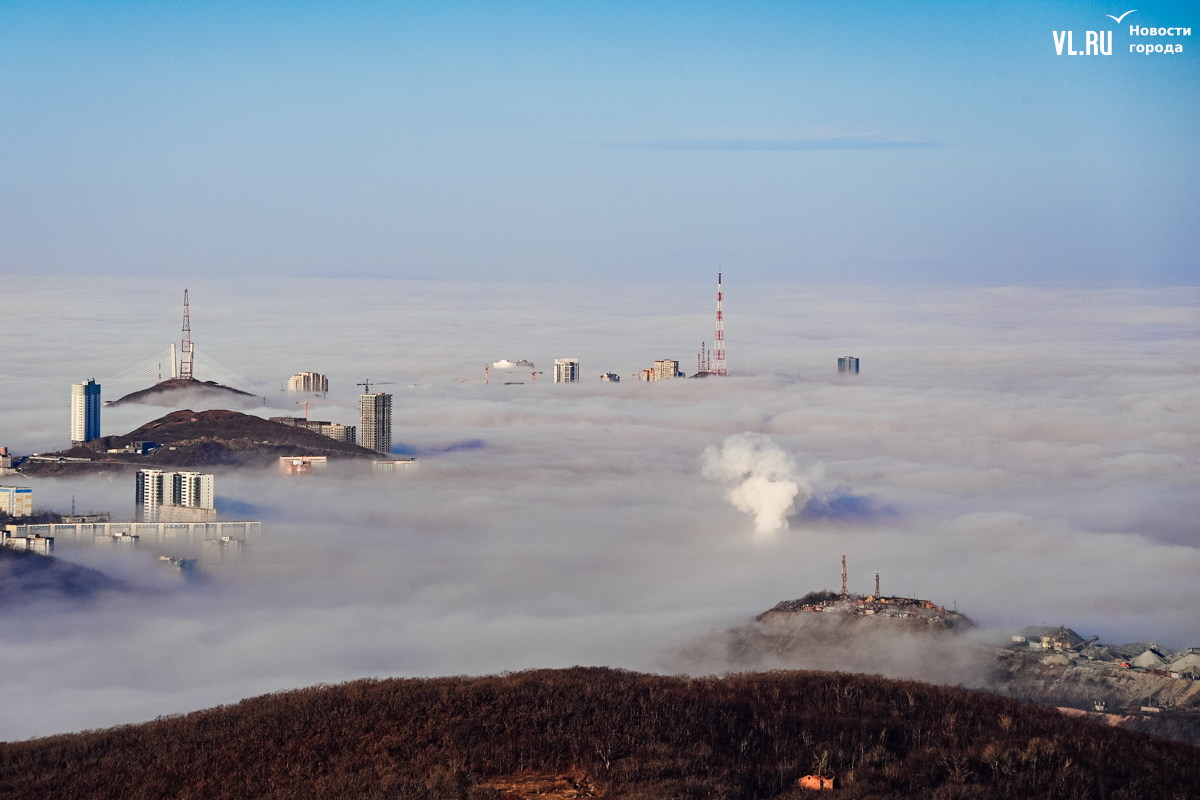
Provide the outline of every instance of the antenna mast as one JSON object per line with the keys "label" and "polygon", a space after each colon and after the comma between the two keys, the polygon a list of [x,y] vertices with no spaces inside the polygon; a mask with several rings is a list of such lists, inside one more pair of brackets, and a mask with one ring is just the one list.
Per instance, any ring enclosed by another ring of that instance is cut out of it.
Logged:
{"label": "antenna mast", "polygon": [[719,271],[718,278],[717,307],[715,329],[715,360],[713,364],[712,373],[719,376],[727,376],[724,336],[722,303],[723,299],[722,282],[722,275]]}
{"label": "antenna mast", "polygon": [[192,368],[193,364],[192,357],[192,349],[188,292],[185,287],[184,300],[184,307],[182,329],[182,346],[180,358],[180,367],[179,378],[186,380],[193,380]]}
{"label": "antenna mast", "polygon": [[842,580],[841,597],[844,598],[848,596],[847,583],[847,576],[846,557],[843,553],[842,560]]}
{"label": "antenna mast", "polygon": [[876,570],[875,575],[875,596],[877,600],[880,596],[880,574],[878,570]]}

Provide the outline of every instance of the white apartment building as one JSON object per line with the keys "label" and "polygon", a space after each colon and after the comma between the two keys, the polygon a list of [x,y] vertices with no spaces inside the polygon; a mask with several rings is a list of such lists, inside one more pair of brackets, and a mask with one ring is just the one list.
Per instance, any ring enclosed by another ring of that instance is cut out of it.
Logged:
{"label": "white apartment building", "polygon": [[71,440],[73,444],[83,443],[99,438],[100,430],[101,386],[90,379],[82,383],[72,385],[71,410]]}
{"label": "white apartment building", "polygon": [[556,358],[554,364],[554,383],[576,383],[580,382],[580,366],[579,359],[575,358]]}
{"label": "white apartment building", "polygon": [[288,392],[321,393],[326,393],[328,389],[328,380],[326,376],[315,372],[304,372],[293,375],[287,383]]}
{"label": "white apartment building", "polygon": [[[215,475],[192,472],[166,472],[154,469],[146,469],[137,471],[135,500],[136,508],[136,520],[140,522],[160,522],[163,507],[175,507],[199,509],[215,509],[215,498],[214,493]],[[206,518],[214,514],[204,514]]]}

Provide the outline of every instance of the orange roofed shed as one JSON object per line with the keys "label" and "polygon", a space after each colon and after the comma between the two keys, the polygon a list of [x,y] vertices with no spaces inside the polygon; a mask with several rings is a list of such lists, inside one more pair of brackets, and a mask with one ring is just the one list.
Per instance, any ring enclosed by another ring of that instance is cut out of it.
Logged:
{"label": "orange roofed shed", "polygon": [[832,777],[824,777],[816,775],[807,775],[800,778],[798,782],[800,788],[808,790],[831,790],[835,788],[835,779]]}

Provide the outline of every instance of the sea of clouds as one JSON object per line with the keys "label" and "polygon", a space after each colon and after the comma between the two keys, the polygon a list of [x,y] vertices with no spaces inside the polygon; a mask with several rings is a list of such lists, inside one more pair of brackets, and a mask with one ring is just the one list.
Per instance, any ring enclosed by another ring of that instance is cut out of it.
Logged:
{"label": "sea of clouds", "polygon": [[[704,275],[695,286],[306,280],[191,282],[193,336],[202,352],[254,383],[267,400],[263,416],[304,412],[279,387],[293,371],[317,370],[330,375],[331,393],[309,416],[356,424],[358,381],[391,381],[397,450],[422,456],[418,475],[374,481],[332,467],[325,477],[286,477],[270,471],[219,471],[216,496],[227,517],[263,519],[263,534],[240,565],[209,569],[200,583],[169,581],[151,552],[128,555],[59,547],[58,556],[103,570],[141,588],[82,606],[38,602],[0,614],[0,738],[10,739],[137,721],[304,685],[370,676],[462,674],[584,663],[676,672],[679,652],[784,600],[839,584],[841,554],[848,556],[851,591],[869,592],[880,569],[884,591],[956,605],[989,629],[1060,623],[1110,641],[1157,640],[1169,646],[1200,645],[1195,585],[1200,566],[1200,384],[1200,290],[900,289],[740,285],[729,274],[726,309],[730,378],[644,383],[630,377],[655,359],[674,358],[691,375],[700,343],[712,340],[713,294]],[[21,454],[67,446],[69,383],[111,376],[178,340],[182,285],[157,280],[8,277],[0,357],[0,443]],[[132,476],[3,480],[34,486],[36,507],[133,513]],[[103,433],[123,434],[169,410],[135,405],[104,411]],[[483,384],[485,362],[530,358],[544,374],[497,376]],[[551,384],[554,357],[581,358],[583,384]],[[836,358],[860,356],[861,375],[838,376]],[[622,375],[619,385],[598,381],[608,370]]]}

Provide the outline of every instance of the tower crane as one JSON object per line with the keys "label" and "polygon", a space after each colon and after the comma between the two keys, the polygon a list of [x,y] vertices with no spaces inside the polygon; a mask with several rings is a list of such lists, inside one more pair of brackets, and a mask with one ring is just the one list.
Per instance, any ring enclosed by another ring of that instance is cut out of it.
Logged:
{"label": "tower crane", "polygon": [[373,385],[389,385],[395,383],[390,381],[377,381],[373,382],[368,379],[355,385],[364,387],[364,394],[371,394],[370,387]]}
{"label": "tower crane", "polygon": [[303,404],[305,411],[305,420],[308,421],[308,407],[310,402],[315,403],[319,401],[310,401],[307,400],[303,401],[295,401],[295,404]]}

